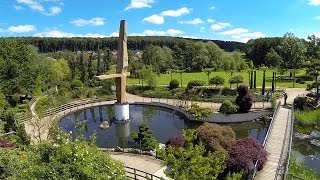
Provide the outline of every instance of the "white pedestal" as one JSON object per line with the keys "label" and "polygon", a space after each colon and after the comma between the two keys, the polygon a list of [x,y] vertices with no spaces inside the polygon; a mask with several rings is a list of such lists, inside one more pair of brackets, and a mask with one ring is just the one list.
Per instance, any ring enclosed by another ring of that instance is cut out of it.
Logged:
{"label": "white pedestal", "polygon": [[129,104],[114,104],[115,114],[115,118],[118,122],[119,121],[129,120],[130,116],[129,118]]}

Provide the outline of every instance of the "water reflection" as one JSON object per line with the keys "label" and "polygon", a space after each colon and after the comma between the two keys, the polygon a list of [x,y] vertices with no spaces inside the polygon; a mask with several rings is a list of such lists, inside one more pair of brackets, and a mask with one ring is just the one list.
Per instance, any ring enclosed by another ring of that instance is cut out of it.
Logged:
{"label": "water reflection", "polygon": [[[140,124],[145,123],[151,128],[155,137],[160,143],[164,143],[172,136],[180,136],[185,128],[197,128],[202,123],[191,123],[185,120],[175,112],[169,109],[151,106],[130,105],[130,118],[132,118],[131,122],[124,124],[117,124],[112,122],[112,118],[114,117],[114,110],[113,106],[101,106],[78,111],[71,114],[63,118],[59,124],[59,127],[67,132],[75,132],[74,121],[82,121],[87,120],[87,129],[89,130],[84,133],[85,137],[89,137],[96,132],[97,140],[97,146],[104,148],[114,148],[118,146],[123,147],[131,147],[136,146],[133,140],[130,136],[130,132],[137,131]],[[247,123],[242,123],[231,125],[237,134],[237,138],[240,138],[249,136],[257,139],[262,143],[268,127],[251,121]],[[100,125],[103,121],[107,121],[109,124],[109,128],[101,130]]]}
{"label": "water reflection", "polygon": [[320,175],[320,148],[311,144],[308,140],[304,141],[299,140],[295,138],[294,137],[292,150],[296,157],[299,162],[304,162],[307,168],[314,169],[317,171],[318,175]]}

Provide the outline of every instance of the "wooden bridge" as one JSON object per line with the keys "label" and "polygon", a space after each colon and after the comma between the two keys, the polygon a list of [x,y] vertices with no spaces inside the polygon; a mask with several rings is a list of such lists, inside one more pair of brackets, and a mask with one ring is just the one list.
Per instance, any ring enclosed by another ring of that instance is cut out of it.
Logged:
{"label": "wooden bridge", "polygon": [[280,101],[274,114],[273,119],[271,123],[267,133],[266,138],[263,144],[265,149],[269,154],[268,159],[264,167],[261,171],[257,172],[254,179],[259,180],[285,179],[288,168],[290,156],[292,139],[294,119],[293,107],[289,106],[290,105],[282,106]]}

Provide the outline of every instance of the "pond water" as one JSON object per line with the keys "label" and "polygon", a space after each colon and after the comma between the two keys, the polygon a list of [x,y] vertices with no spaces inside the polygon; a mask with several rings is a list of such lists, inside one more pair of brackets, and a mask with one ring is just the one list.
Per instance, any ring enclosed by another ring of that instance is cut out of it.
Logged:
{"label": "pond water", "polygon": [[[112,117],[114,117],[114,113],[113,106],[102,106],[85,109],[72,113],[61,119],[59,126],[61,129],[74,135],[75,133],[75,122],[87,120],[87,126],[84,134],[87,138],[96,132],[97,142],[97,146],[103,148],[115,148],[116,146],[135,147],[137,146],[129,135],[130,132],[137,131],[140,124],[145,123],[151,128],[155,137],[160,143],[164,143],[172,136],[181,136],[183,129],[190,128],[195,128],[202,124],[201,123],[195,122],[190,122],[182,117],[171,109],[152,106],[130,105],[130,116],[133,120],[128,124],[124,125],[112,123]],[[255,122],[246,122],[244,123],[233,124],[229,125],[235,130],[238,139],[239,138],[250,136],[258,140],[262,143],[266,134],[268,126]],[[101,129],[100,124],[104,121],[108,121],[110,127],[107,129]]]}
{"label": "pond water", "polygon": [[317,171],[318,175],[320,175],[320,147],[313,145],[307,140],[299,140],[296,138],[294,138],[293,141],[292,151],[293,153],[296,157],[299,162],[304,162],[307,168],[314,169]]}

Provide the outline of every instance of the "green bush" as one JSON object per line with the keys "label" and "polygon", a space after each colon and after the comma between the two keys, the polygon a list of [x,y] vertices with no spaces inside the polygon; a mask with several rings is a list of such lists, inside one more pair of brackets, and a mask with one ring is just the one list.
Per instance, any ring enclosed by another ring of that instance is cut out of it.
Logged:
{"label": "green bush", "polygon": [[197,103],[193,103],[189,109],[188,110],[188,111],[192,117],[196,120],[202,120],[207,117],[211,115],[213,112],[213,110],[209,108],[205,107],[200,107]]}
{"label": "green bush", "polygon": [[187,86],[188,89],[192,89],[193,87],[200,86],[204,86],[205,85],[205,81],[199,80],[193,80],[189,82]]}
{"label": "green bush", "polygon": [[35,109],[37,113],[40,113],[45,110],[49,109],[50,105],[50,102],[48,97],[44,97],[40,99],[36,102]]}
{"label": "green bush", "polygon": [[209,84],[216,85],[216,86],[223,85],[225,83],[225,79],[224,78],[219,76],[214,76],[216,77],[212,77],[209,81]]}
{"label": "green bush", "polygon": [[234,90],[227,87],[224,87],[221,91],[221,95],[228,96],[233,96],[237,95],[237,91],[235,88]]}
{"label": "green bush", "polygon": [[143,124],[139,125],[139,132],[132,132],[131,134],[132,140],[133,138],[135,142],[139,144],[140,143],[141,143],[142,149],[146,151],[154,150],[157,147],[158,143],[154,136],[153,137],[153,133],[149,126],[146,125],[146,124]]}
{"label": "green bush", "polygon": [[220,107],[220,112],[226,114],[233,114],[237,112],[237,106],[232,103],[231,101],[227,100],[225,100]]}
{"label": "green bush", "polygon": [[169,85],[169,89],[171,90],[175,89],[179,87],[179,81],[176,79],[174,79],[170,81]]}
{"label": "green bush", "polygon": [[305,98],[303,97],[298,97],[294,99],[294,108],[297,109],[302,110],[306,110],[307,108],[307,102]]}
{"label": "green bush", "polygon": [[277,106],[277,97],[276,96],[272,96],[270,100],[271,106],[272,109],[275,110]]}
{"label": "green bush", "polygon": [[235,76],[234,76],[229,79],[229,83],[232,84],[237,84],[237,87],[239,83],[243,83],[244,81],[244,77],[241,75],[237,75]]}
{"label": "green bush", "polygon": [[81,88],[85,85],[79,80],[73,80],[71,83],[71,89],[75,90],[73,89],[76,89]]}

